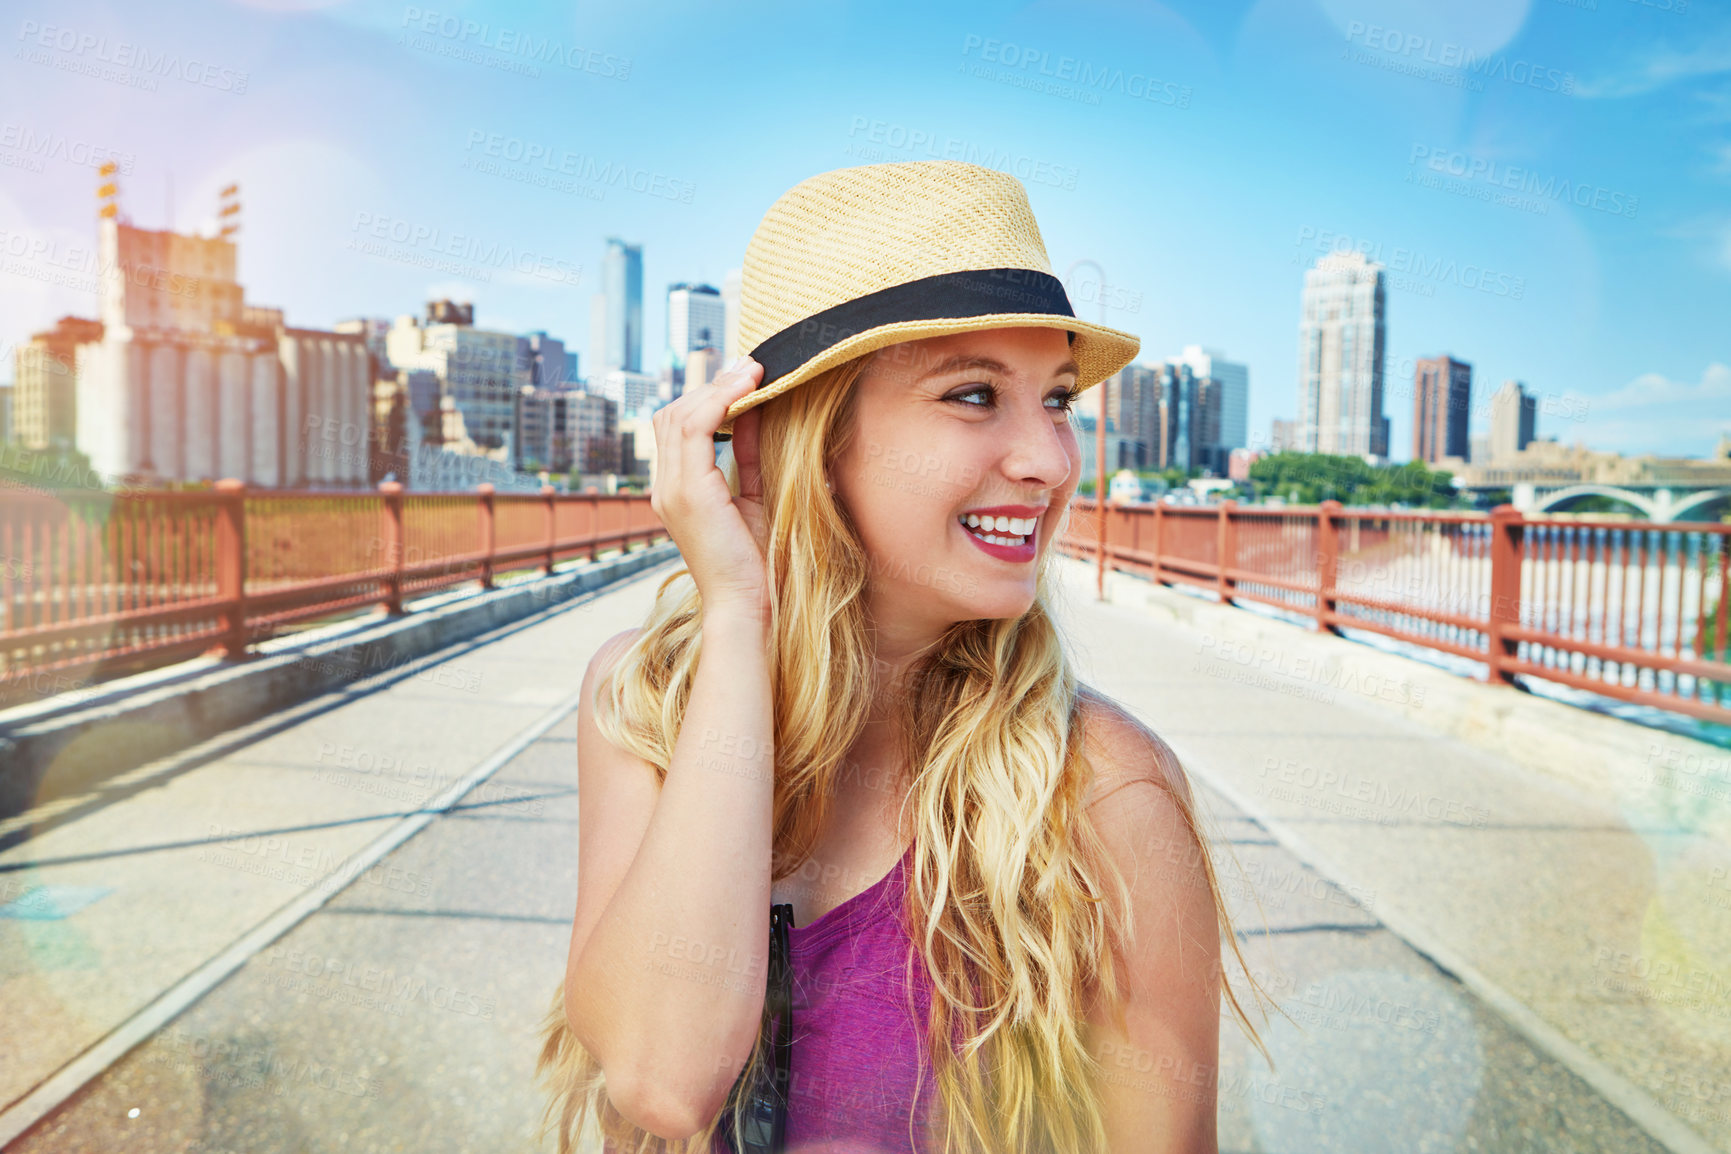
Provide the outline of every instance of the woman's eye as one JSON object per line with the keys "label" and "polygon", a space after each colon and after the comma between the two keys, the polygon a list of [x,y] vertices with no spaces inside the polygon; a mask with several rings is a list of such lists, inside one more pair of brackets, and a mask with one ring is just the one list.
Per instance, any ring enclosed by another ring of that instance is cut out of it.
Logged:
{"label": "woman's eye", "polygon": [[[978,385],[950,395],[948,400],[961,401],[976,407],[988,407],[996,402],[996,389],[990,385]],[[1047,406],[1057,411],[1070,412],[1081,390],[1072,388],[1053,394],[1047,398]],[[984,403],[968,400],[975,397],[984,397]]]}

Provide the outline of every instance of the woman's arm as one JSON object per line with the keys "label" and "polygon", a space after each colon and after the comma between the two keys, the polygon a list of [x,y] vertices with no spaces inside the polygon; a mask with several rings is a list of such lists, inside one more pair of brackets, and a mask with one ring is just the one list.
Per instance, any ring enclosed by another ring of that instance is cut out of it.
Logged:
{"label": "woman's arm", "polygon": [[1216,1119],[1220,1000],[1220,925],[1202,864],[1203,849],[1187,824],[1174,793],[1189,797],[1179,761],[1165,742],[1127,713],[1096,698],[1084,707],[1087,757],[1098,773],[1089,809],[1129,889],[1136,933],[1126,955],[1117,959],[1122,1018],[1097,1005],[1085,1028],[1091,1052],[1102,1066],[1101,1095],[1112,1154],[1159,1151],[1211,1154],[1217,1150]]}
{"label": "woman's arm", "polygon": [[702,646],[687,709],[664,782],[657,791],[652,766],[608,742],[595,727],[591,700],[607,651],[590,664],[579,712],[580,892],[565,986],[566,1017],[575,1035],[604,1068],[611,1102],[631,1121],[664,1138],[684,1138],[700,1130],[719,1109],[755,1043],[766,991],[772,788],[772,727],[765,624],[748,613],[705,614]]}

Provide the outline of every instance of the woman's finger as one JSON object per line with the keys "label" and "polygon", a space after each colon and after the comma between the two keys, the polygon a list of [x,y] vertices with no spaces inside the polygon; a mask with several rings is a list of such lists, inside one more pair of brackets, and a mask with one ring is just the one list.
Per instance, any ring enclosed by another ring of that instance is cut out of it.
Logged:
{"label": "woman's finger", "polygon": [[715,467],[715,443],[713,434],[724,418],[729,405],[753,390],[762,367],[748,359],[744,364],[683,396],[672,404],[680,408],[670,415],[670,423],[676,431],[673,450],[680,455],[681,468],[689,478],[698,478]]}
{"label": "woman's finger", "polygon": [[759,449],[759,430],[761,415],[761,407],[755,407],[739,415],[734,422],[732,448],[738,472],[740,497],[761,502],[762,496],[762,482]]}

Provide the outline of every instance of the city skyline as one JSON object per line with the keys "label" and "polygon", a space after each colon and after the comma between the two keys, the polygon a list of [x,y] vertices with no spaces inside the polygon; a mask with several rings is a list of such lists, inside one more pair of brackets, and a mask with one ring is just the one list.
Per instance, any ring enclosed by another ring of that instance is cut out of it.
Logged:
{"label": "city skyline", "polygon": [[[1416,359],[1446,353],[1472,363],[1482,380],[1522,379],[1541,400],[1538,435],[1632,453],[1704,456],[1731,423],[1731,356],[1720,322],[1731,299],[1731,220],[1723,211],[1728,21],[1701,6],[1683,16],[1630,5],[1529,4],[1393,17],[1367,6],[1291,2],[1216,6],[947,9],[921,34],[887,33],[862,11],[838,8],[771,35],[782,67],[774,79],[749,70],[726,80],[732,130],[670,114],[719,76],[715,62],[763,35],[674,4],[667,13],[679,33],[652,41],[620,11],[463,7],[459,24],[418,8],[365,3],[276,12],[217,2],[143,16],[78,5],[11,23],[19,60],[0,81],[11,111],[0,137],[0,218],[8,260],[0,291],[8,348],[65,315],[96,316],[89,272],[94,157],[119,158],[122,205],[140,227],[215,228],[222,187],[241,183],[241,275],[255,297],[310,325],[417,309],[428,298],[471,298],[502,329],[559,333],[592,364],[587,318],[606,236],[644,246],[644,339],[665,333],[665,287],[680,282],[722,285],[769,202],[806,175],[853,164],[952,156],[1004,167],[1024,180],[1059,274],[1084,257],[1106,265],[1107,285],[1071,282],[1077,310],[1141,335],[1144,364],[1191,344],[1221,348],[1250,369],[1249,440],[1264,442],[1272,419],[1297,417],[1293,350],[1303,272],[1329,251],[1358,250],[1389,268],[1387,388],[1392,459],[1409,457]],[[220,60],[231,75],[208,85],[131,69],[133,92],[68,68],[81,54],[55,37],[88,24],[158,51]],[[841,46],[880,65],[865,72],[824,67]],[[1480,67],[1437,65],[1437,46],[1466,46]],[[1089,87],[1070,80],[1082,65],[1105,79]],[[378,129],[401,117],[418,126],[406,135]]]}

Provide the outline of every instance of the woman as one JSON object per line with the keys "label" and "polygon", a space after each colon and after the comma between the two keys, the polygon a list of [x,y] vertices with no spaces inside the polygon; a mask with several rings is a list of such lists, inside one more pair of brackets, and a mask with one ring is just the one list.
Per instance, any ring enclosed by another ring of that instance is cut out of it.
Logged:
{"label": "woman", "polygon": [[[657,412],[654,504],[687,566],[663,585],[647,625],[612,639],[589,665],[579,712],[580,882],[567,975],[548,1021],[542,1066],[563,1151],[594,1116],[613,1149],[708,1151],[750,1147],[751,1093],[780,1089],[787,1151],[1212,1151],[1224,911],[1180,765],[1163,742],[1122,709],[1078,684],[1049,610],[1052,554],[1081,471],[1072,402],[1136,355],[1137,338],[1077,320],[1049,264],[1021,184],[1005,174],[955,161],[839,169],[796,185],[765,216],[745,255],[739,341],[754,354]],[[772,904],[790,907],[791,1034],[765,1019]],[[730,428],[736,476],[718,470],[712,444]],[[777,1084],[765,1071],[791,1036],[791,1076]]]}

